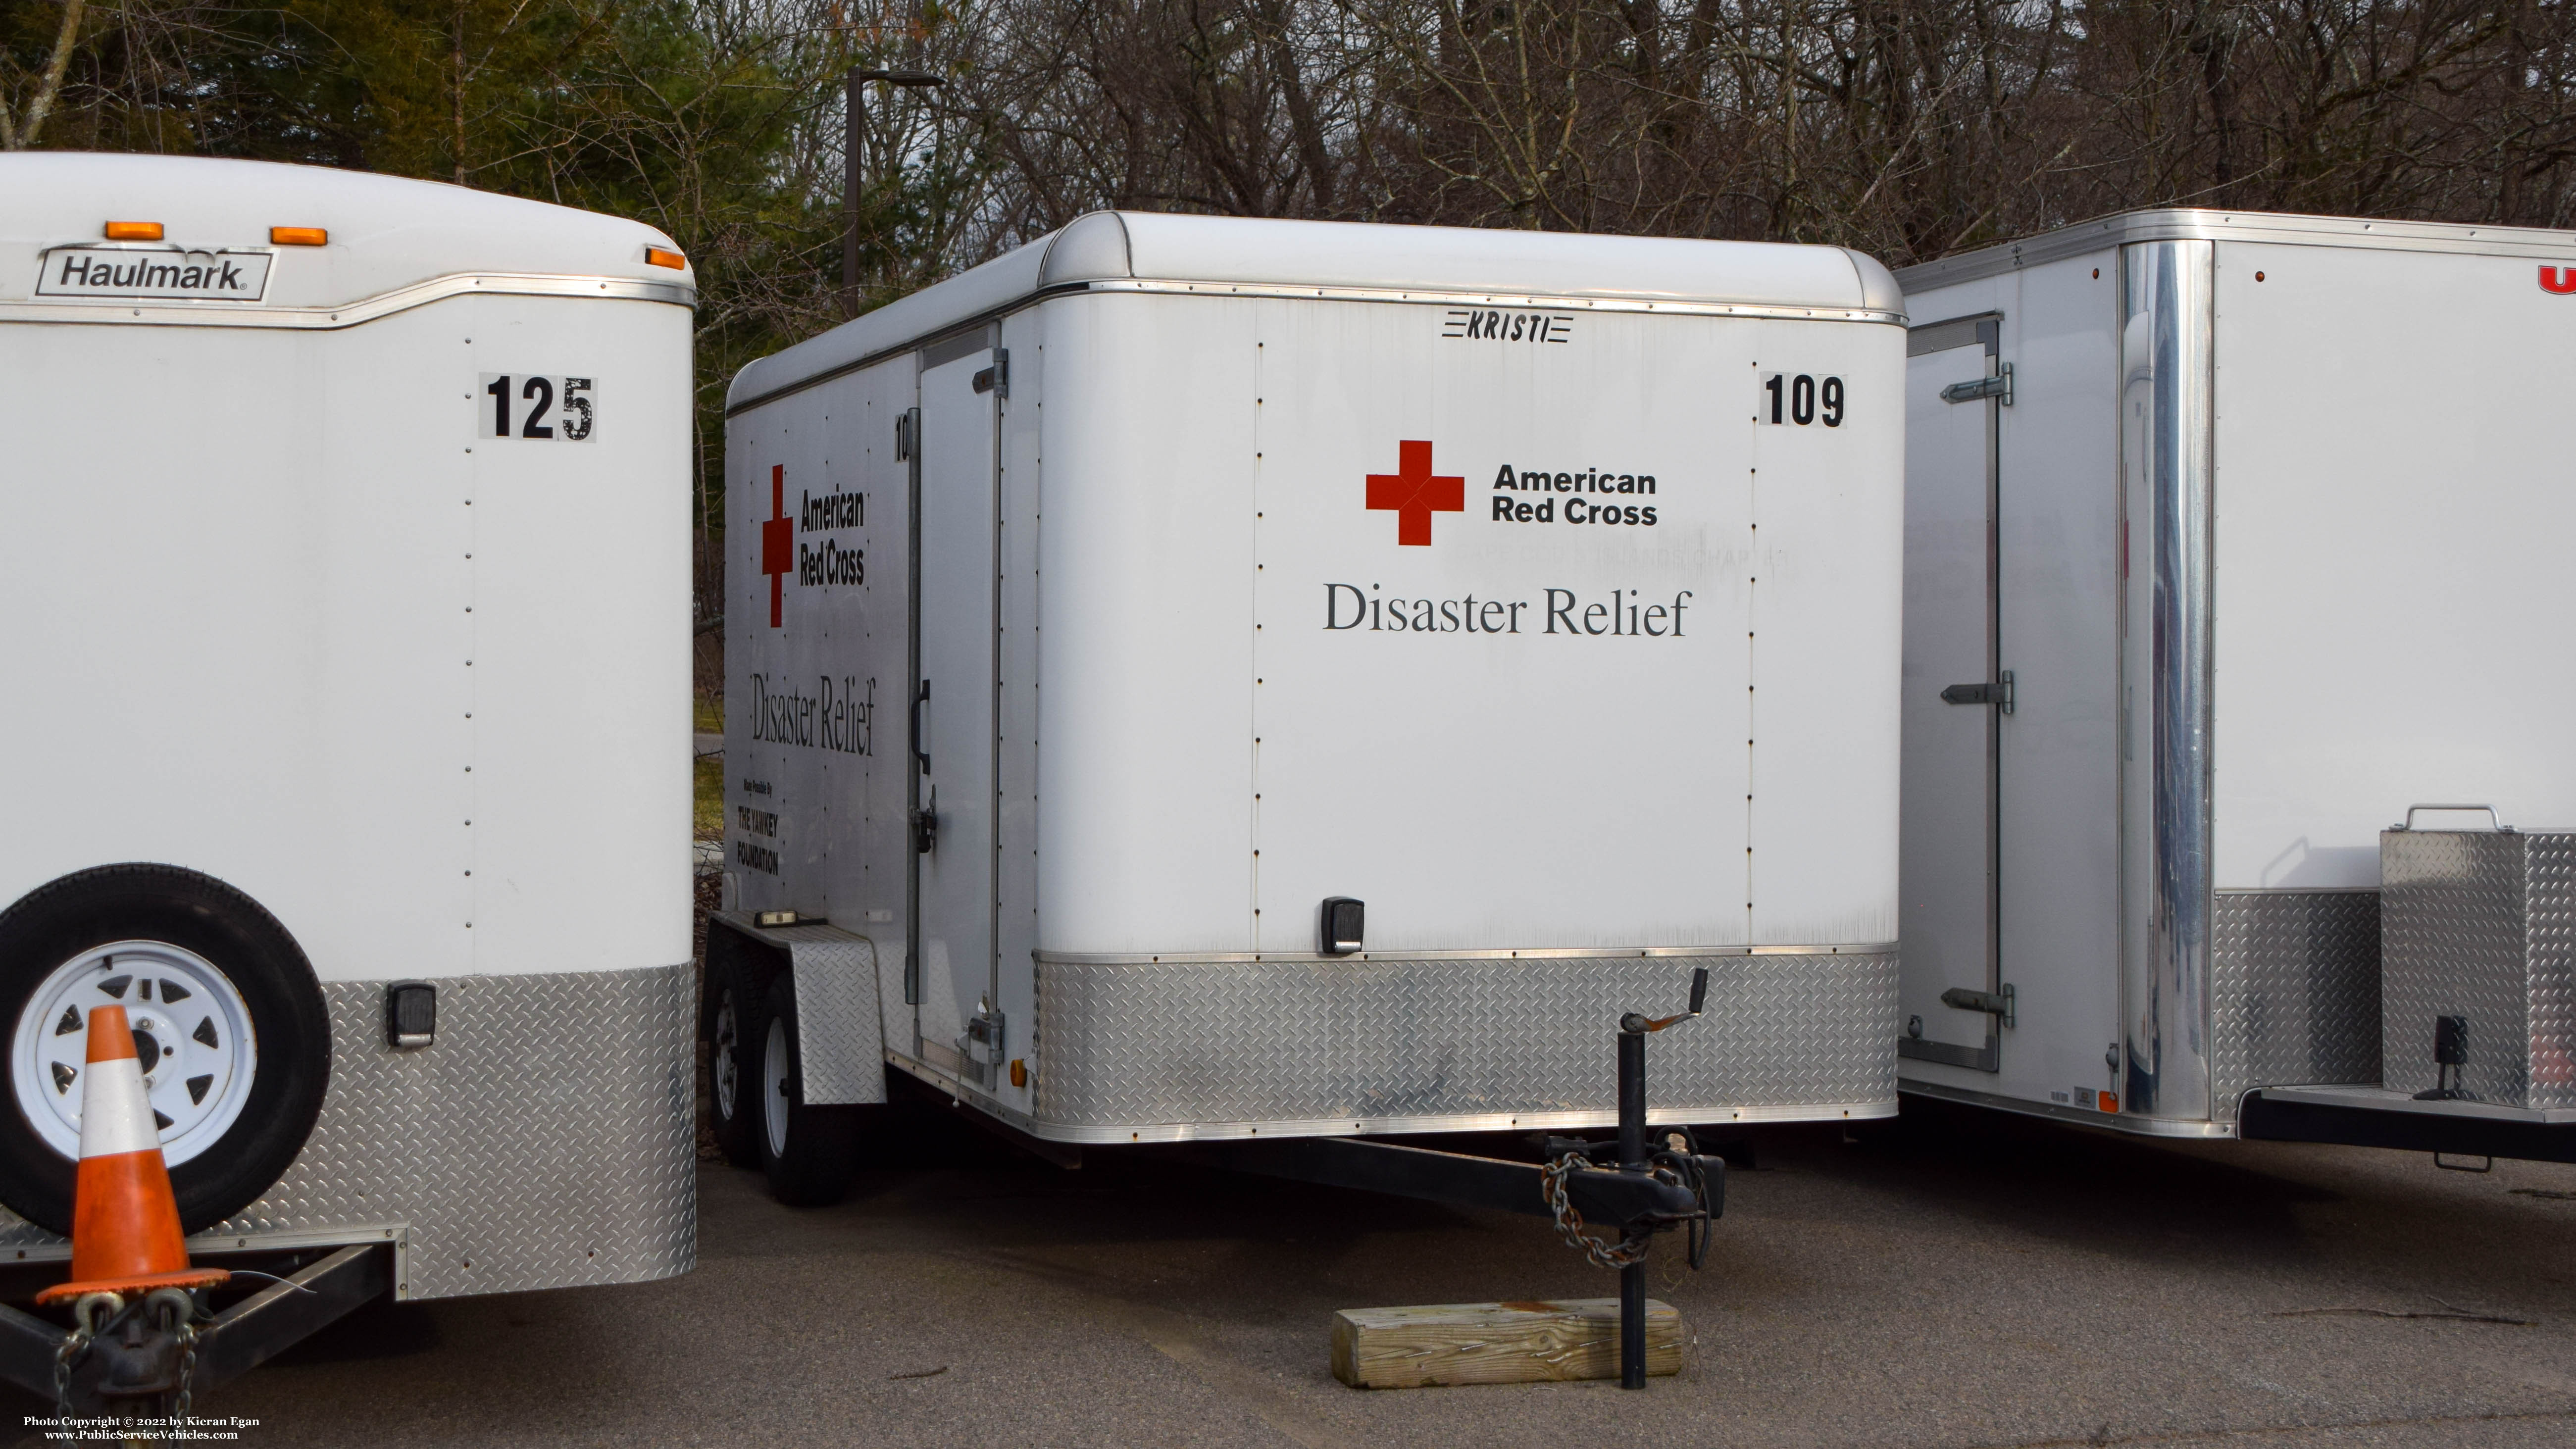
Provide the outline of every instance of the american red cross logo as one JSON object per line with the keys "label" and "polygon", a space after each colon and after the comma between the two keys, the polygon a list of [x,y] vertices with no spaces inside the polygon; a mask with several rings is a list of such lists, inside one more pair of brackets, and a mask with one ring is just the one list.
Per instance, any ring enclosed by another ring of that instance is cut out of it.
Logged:
{"label": "american red cross logo", "polygon": [[781,628],[783,620],[783,578],[793,565],[793,544],[794,520],[783,510],[783,465],[772,465],[773,517],[761,524],[762,572],[770,577],[770,627]]}
{"label": "american red cross logo", "polygon": [[1398,513],[1398,545],[1428,546],[1431,542],[1433,511],[1464,512],[1464,477],[1432,475],[1432,442],[1425,440],[1406,440],[1399,442],[1399,471],[1396,475],[1367,475],[1366,507],[1371,510],[1391,510]]}

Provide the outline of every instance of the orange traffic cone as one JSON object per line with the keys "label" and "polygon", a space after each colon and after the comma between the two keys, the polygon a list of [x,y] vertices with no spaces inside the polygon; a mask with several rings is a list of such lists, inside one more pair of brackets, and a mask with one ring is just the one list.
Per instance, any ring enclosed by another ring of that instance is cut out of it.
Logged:
{"label": "orange traffic cone", "polygon": [[106,1005],[90,1011],[79,1162],[74,1203],[72,1282],[44,1289],[36,1299],[41,1304],[72,1300],[89,1293],[133,1294],[163,1287],[194,1288],[227,1282],[228,1270],[191,1268],[134,1041],[123,1005]]}

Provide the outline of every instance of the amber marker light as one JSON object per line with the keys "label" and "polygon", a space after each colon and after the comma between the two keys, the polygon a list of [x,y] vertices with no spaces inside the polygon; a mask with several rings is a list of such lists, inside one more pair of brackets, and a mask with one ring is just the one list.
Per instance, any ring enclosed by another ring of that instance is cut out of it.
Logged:
{"label": "amber marker light", "polygon": [[105,223],[104,232],[105,239],[115,241],[161,241],[164,235],[163,224],[156,222],[132,221],[110,221]]}
{"label": "amber marker light", "polygon": [[645,260],[651,265],[673,269],[685,269],[687,265],[686,257],[678,252],[656,247],[647,247]]}
{"label": "amber marker light", "polygon": [[328,234],[326,229],[317,227],[290,227],[280,226],[270,228],[269,238],[272,245],[283,246],[322,246],[327,244]]}

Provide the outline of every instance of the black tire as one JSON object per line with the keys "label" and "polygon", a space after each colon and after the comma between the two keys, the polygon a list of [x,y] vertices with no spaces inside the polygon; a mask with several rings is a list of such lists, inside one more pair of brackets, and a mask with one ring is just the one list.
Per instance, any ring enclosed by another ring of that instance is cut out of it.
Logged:
{"label": "black tire", "polygon": [[756,1000],[731,952],[709,950],[707,1051],[712,1136],[727,1161],[738,1168],[757,1169],[761,1164],[758,1081],[760,1066],[754,1049],[760,1039],[752,1032],[766,1005]]}
{"label": "black tire", "polygon": [[[247,1005],[257,1046],[257,1068],[239,1116],[220,1138],[170,1172],[181,1226],[190,1233],[212,1226],[256,1200],[282,1177],[309,1138],[328,1088],[332,1044],[328,1010],[312,967],[289,931],[254,900],[214,879],[175,867],[126,863],[82,871],[39,888],[0,913],[0,1027],[12,1030],[45,978],[63,963],[99,946],[126,940],[158,941],[190,951],[225,973]],[[0,1202],[42,1228],[69,1232],[76,1165],[36,1132],[6,1070],[0,1068],[0,1094],[11,1098],[0,1114]]]}
{"label": "black tire", "polygon": [[[839,1202],[847,1193],[854,1171],[862,1108],[854,1106],[815,1106],[804,1103],[792,975],[783,971],[772,979],[758,1021],[761,1066],[757,1080],[762,1096],[758,1138],[760,1160],[776,1200],[793,1207],[820,1207]],[[783,1075],[772,1054],[783,1056]],[[774,1107],[768,1097],[781,1097]]]}

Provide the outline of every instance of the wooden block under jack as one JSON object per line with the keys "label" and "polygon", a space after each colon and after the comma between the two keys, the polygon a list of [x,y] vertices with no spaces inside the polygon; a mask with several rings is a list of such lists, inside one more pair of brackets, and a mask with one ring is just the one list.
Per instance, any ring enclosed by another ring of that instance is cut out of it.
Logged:
{"label": "wooden block under jack", "polygon": [[[1330,1370],[1341,1383],[1357,1388],[1395,1388],[1469,1384],[1614,1379],[1619,1375],[1619,1318],[1617,1298],[1345,1309],[1334,1314]],[[1647,1305],[1647,1372],[1652,1377],[1678,1374],[1682,1358],[1683,1324],[1675,1307],[1650,1298]]]}

